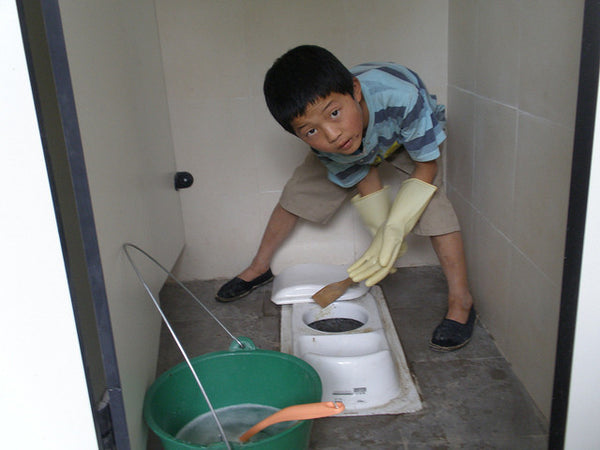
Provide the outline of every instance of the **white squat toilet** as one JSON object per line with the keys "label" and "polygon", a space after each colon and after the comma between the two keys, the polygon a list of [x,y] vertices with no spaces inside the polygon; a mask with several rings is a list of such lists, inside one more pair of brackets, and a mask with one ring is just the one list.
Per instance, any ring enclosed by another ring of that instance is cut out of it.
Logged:
{"label": "white squat toilet", "polygon": [[323,386],[323,401],[343,401],[346,408],[342,415],[398,414],[418,411],[422,407],[415,383],[410,373],[382,291],[378,286],[367,288],[363,283],[351,286],[344,295],[326,308],[322,308],[311,299],[312,295],[326,285],[347,278],[346,267],[318,264],[303,264],[290,267],[276,276],[273,283],[272,302],[282,306],[281,333],[281,351],[294,355],[308,362],[320,375]]}

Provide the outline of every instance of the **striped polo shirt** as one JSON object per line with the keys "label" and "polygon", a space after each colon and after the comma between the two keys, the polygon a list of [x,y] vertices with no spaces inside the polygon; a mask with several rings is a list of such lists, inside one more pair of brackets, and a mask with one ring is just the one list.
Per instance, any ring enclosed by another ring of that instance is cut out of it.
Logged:
{"label": "striped polo shirt", "polygon": [[350,68],[351,73],[358,78],[369,113],[369,123],[360,147],[353,155],[345,155],[321,152],[312,149],[327,169],[329,180],[342,187],[353,187],[366,176],[371,165],[377,164],[403,146],[414,161],[425,162],[437,159],[440,155],[439,146],[446,138],[443,128],[445,124],[445,107],[436,103],[436,98],[428,93],[425,86],[417,74],[405,67],[392,63],[367,63]]}

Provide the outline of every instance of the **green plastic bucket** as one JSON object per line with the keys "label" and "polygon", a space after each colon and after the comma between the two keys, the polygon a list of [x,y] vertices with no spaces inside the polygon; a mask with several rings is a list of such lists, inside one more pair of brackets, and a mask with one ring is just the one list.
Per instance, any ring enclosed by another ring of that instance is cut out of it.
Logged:
{"label": "green plastic bucket", "polygon": [[[273,351],[256,349],[251,340],[242,338],[246,346],[242,349],[234,342],[228,351],[213,352],[190,360],[207,394],[214,409],[235,405],[256,404],[274,407],[279,409],[297,404],[321,402],[322,387],[320,379],[316,371],[304,361],[291,355]],[[164,373],[151,385],[146,394],[144,405],[144,418],[149,427],[161,440],[165,450],[200,449],[226,449],[224,442],[207,445],[191,444],[175,437],[182,427],[198,416],[210,410],[187,364],[181,363]],[[246,443],[230,442],[231,448],[274,450],[308,449],[312,420],[303,420],[279,433],[261,440]]]}

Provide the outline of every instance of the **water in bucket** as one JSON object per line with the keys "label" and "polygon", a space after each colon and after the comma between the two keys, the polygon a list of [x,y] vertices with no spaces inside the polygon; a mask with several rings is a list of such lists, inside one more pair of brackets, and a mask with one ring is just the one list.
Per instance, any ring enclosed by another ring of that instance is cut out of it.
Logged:
{"label": "water in bucket", "polygon": [[[238,441],[239,437],[250,428],[280,409],[274,407],[256,404],[242,404],[220,408],[215,410],[228,440],[232,442]],[[190,443],[201,445],[208,445],[222,441],[219,431],[212,413],[209,411],[191,420],[177,433],[176,438]],[[297,421],[290,421],[273,424],[250,438],[250,442],[261,440],[277,434],[294,425]]]}

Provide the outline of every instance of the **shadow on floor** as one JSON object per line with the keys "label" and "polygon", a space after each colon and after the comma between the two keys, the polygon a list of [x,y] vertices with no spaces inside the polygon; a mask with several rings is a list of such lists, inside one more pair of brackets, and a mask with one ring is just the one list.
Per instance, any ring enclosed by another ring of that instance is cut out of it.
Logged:
{"label": "shadow on floor", "polygon": [[[431,333],[446,312],[446,286],[444,277],[439,266],[401,268],[385,279],[381,284],[411,371],[416,380],[423,405],[422,411],[411,414],[330,418],[314,420],[310,450],[355,449],[547,449],[547,422],[497,349],[493,339],[478,321],[469,346],[453,353],[435,353],[427,347]],[[280,308],[270,301],[271,285],[263,286],[244,298],[229,304],[217,303],[213,296],[225,280],[191,281],[185,284],[235,336],[249,336],[260,349],[279,350],[280,330]],[[230,338],[200,306],[177,285],[167,283],[161,292],[161,305],[190,357],[229,348]],[[183,360],[168,331],[162,327],[157,376]],[[162,448],[157,438],[150,432],[147,450],[157,450]]]}

